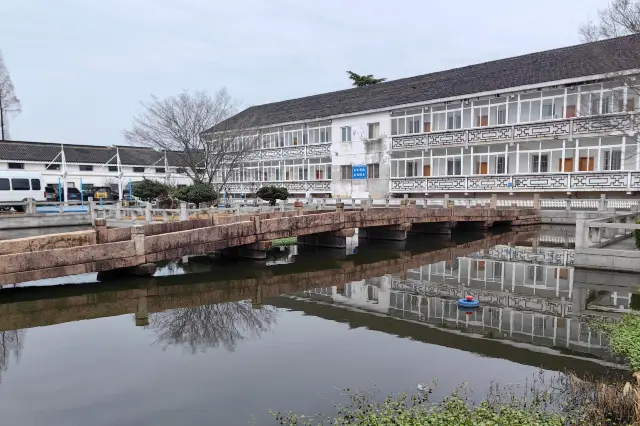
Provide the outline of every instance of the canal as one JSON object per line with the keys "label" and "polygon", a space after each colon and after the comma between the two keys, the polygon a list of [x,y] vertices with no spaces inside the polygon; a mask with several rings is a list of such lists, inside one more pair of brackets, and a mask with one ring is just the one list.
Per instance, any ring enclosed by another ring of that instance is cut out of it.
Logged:
{"label": "canal", "polygon": [[[529,380],[541,369],[552,374],[570,369],[580,375],[603,376],[626,374],[621,360],[611,354],[604,336],[588,327],[590,317],[614,322],[633,305],[636,276],[589,274],[573,268],[572,230],[552,228],[532,232],[436,236],[397,243],[359,244],[355,237],[344,251],[292,247],[273,250],[268,261],[259,263],[210,257],[192,257],[161,265],[154,278],[99,282],[94,274],[27,283],[0,289],[0,424],[25,426],[90,424],[95,425],[275,425],[269,410],[291,410],[307,414],[332,411],[333,403],[344,402],[344,388],[378,391],[380,395],[414,391],[417,385],[438,378],[435,395],[447,395],[460,383],[468,383],[479,400],[493,381],[508,384]],[[459,311],[455,300],[466,294],[477,296],[483,305],[474,312]]]}

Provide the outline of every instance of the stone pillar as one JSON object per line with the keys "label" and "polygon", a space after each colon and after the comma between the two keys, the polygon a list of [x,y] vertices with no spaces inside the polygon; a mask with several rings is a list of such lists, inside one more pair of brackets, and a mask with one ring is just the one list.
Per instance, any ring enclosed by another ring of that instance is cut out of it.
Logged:
{"label": "stone pillar", "polygon": [[533,197],[533,208],[536,210],[540,210],[541,206],[540,201],[540,195],[538,194],[534,194]]}
{"label": "stone pillar", "polygon": [[585,227],[586,213],[580,212],[576,214],[575,249],[588,248],[588,235],[586,231],[588,228]]}
{"label": "stone pillar", "polygon": [[131,228],[131,237],[134,245],[136,256],[145,256],[145,235],[143,226],[135,226]]}
{"label": "stone pillar", "polygon": [[336,210],[343,211],[344,211],[344,203],[340,202],[337,202],[336,205]]}
{"label": "stone pillar", "polygon": [[300,201],[295,201],[294,204],[294,208],[298,215],[302,215],[304,212],[304,203]]}
{"label": "stone pillar", "polygon": [[94,220],[94,227],[96,231],[96,239],[98,244],[103,244],[108,242],[108,233],[107,226],[105,218],[98,218]]}
{"label": "stone pillar", "polygon": [[231,257],[235,257],[248,259],[255,260],[265,260],[267,256],[267,252],[272,246],[271,241],[262,241],[254,243],[235,247],[226,248],[222,250],[223,256]]}
{"label": "stone pillar", "polygon": [[119,201],[115,203],[115,219],[117,220],[121,220],[122,215],[122,211],[120,201]]}
{"label": "stone pillar", "polygon": [[453,229],[455,229],[458,223],[456,222],[437,222],[433,223],[414,223],[411,227],[408,232],[411,234],[424,234],[447,235],[451,235]]}
{"label": "stone pillar", "polygon": [[404,241],[407,237],[407,232],[412,225],[408,223],[402,223],[404,224],[384,226],[359,228],[359,238],[368,239],[375,239],[395,241]]}
{"label": "stone pillar", "polygon": [[145,221],[148,222],[152,222],[153,218],[152,219],[151,203],[147,202],[145,206]]}
{"label": "stone pillar", "polygon": [[497,203],[498,199],[497,198],[497,194],[492,194],[490,202],[490,208],[493,209],[497,209]]}
{"label": "stone pillar", "polygon": [[389,196],[386,196],[385,199],[385,206],[387,209],[390,205],[390,201]]}
{"label": "stone pillar", "polygon": [[605,212],[606,210],[606,196],[605,194],[601,194],[600,199],[598,205],[598,211],[601,212]]}
{"label": "stone pillar", "polygon": [[332,248],[346,249],[347,245],[346,238],[355,236],[355,229],[344,229],[342,230],[306,235],[297,237],[297,244],[303,246],[308,246]]}
{"label": "stone pillar", "polygon": [[91,220],[93,221],[96,218],[95,213],[95,207],[93,201],[93,197],[88,197],[88,208]]}
{"label": "stone pillar", "polygon": [[566,199],[565,202],[565,209],[566,211],[570,211],[571,209],[571,199]]}
{"label": "stone pillar", "polygon": [[443,208],[448,208],[449,206],[449,194],[444,194]]}
{"label": "stone pillar", "polygon": [[184,221],[188,220],[187,203],[185,202],[181,202],[180,205],[180,221]]}
{"label": "stone pillar", "polygon": [[140,297],[137,302],[137,308],[135,314],[135,326],[146,326],[149,324],[148,315],[148,306],[147,297]]}

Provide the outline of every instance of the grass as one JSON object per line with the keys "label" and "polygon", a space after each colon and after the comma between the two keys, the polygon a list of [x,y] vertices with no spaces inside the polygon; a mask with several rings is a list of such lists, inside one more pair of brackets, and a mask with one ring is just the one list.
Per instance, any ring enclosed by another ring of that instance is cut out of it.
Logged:
{"label": "grass", "polygon": [[521,385],[500,386],[494,383],[483,400],[476,404],[469,398],[470,390],[465,386],[460,386],[449,396],[436,402],[429,401],[431,390],[420,390],[415,395],[400,394],[388,396],[381,401],[368,393],[345,390],[348,400],[346,405],[336,405],[335,415],[304,416],[290,412],[270,412],[279,425],[312,426],[332,425],[409,426],[425,425],[456,426],[464,425],[507,426],[515,425],[532,426],[597,425],[620,426],[638,425],[636,413],[638,409],[637,400],[638,393],[635,387],[628,383],[607,383],[595,380],[582,380],[571,374],[561,374],[549,376],[540,371],[534,378]]}
{"label": "grass", "polygon": [[272,246],[275,247],[287,246],[296,245],[297,243],[297,237],[286,237],[288,238],[283,238],[277,239],[272,241]]}
{"label": "grass", "polygon": [[640,314],[634,313],[626,313],[622,315],[621,320],[617,323],[594,323],[594,327],[602,330],[608,335],[610,342],[611,350],[615,353],[626,357],[628,364],[632,371],[636,372],[640,372]]}

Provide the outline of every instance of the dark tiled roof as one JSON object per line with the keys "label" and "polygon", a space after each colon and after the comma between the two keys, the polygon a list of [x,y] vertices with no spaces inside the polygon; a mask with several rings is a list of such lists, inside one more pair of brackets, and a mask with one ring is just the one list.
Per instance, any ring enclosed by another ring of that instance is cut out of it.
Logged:
{"label": "dark tiled roof", "polygon": [[207,131],[217,131],[229,128],[261,127],[295,121],[312,120],[330,116],[427,101],[528,85],[640,68],[640,34],[573,46],[504,59],[367,86],[250,107]]}
{"label": "dark tiled roof", "polygon": [[[61,144],[37,142],[9,141],[0,141],[0,160],[9,161],[61,162],[61,158],[57,157],[61,149]],[[116,147],[81,145],[70,145],[64,144],[64,150],[67,163],[98,164],[104,164],[108,162],[115,165]],[[148,148],[125,146],[118,146],[121,164],[126,165],[156,166],[164,167],[163,152],[158,151]],[[181,153],[168,151],[167,157],[170,166],[182,166]]]}

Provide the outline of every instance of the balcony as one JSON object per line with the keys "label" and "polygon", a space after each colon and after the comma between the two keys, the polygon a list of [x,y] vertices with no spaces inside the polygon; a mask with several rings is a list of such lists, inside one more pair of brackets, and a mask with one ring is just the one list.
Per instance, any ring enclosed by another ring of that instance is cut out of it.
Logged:
{"label": "balcony", "polygon": [[291,146],[279,148],[275,148],[261,149],[249,152],[244,156],[244,160],[248,161],[267,160],[273,160],[291,158],[316,157],[331,156],[331,143],[324,143],[322,144],[303,145],[297,146]]}
{"label": "balcony", "polygon": [[634,132],[637,125],[634,113],[623,113],[598,116],[553,120],[523,124],[505,125],[459,130],[444,131],[392,137],[392,149],[422,149],[438,147],[463,146],[485,143],[519,141],[561,138],[582,137],[607,134],[621,134]]}
{"label": "balcony", "polygon": [[307,191],[307,189],[312,193],[326,193],[331,192],[331,180],[315,180],[311,181],[307,180],[307,181],[273,182],[238,183],[228,183],[224,186],[227,193],[253,193],[262,186],[272,185],[284,187],[290,192],[303,193]]}
{"label": "balcony", "polygon": [[390,182],[390,193],[439,193],[462,192],[554,192],[609,191],[640,191],[640,171],[601,171],[599,172],[549,173],[496,175],[448,176],[397,178],[392,178]]}

